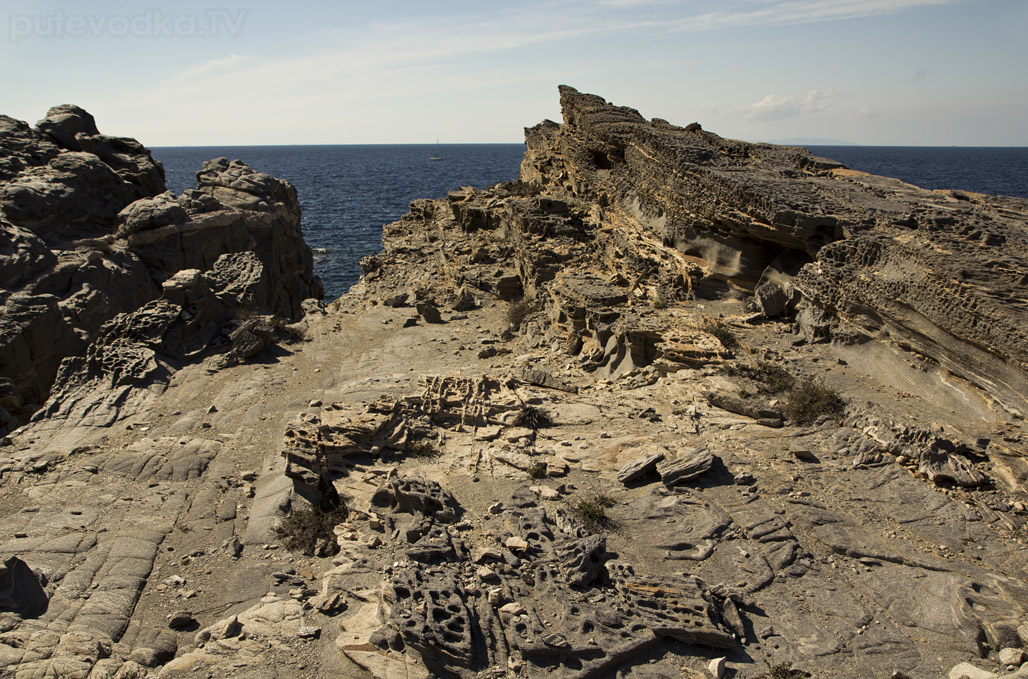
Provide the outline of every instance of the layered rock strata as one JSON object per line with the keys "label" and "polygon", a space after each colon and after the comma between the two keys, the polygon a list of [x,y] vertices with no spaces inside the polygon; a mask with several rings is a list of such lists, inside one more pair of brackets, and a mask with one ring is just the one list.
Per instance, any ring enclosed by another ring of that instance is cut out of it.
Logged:
{"label": "layered rock strata", "polygon": [[527,152],[522,165],[521,181],[540,186],[546,195],[569,196],[597,209],[597,222],[632,240],[632,266],[621,265],[616,273],[642,275],[673,294],[682,290],[703,297],[722,293],[755,294],[764,311],[778,316],[802,298],[801,320],[811,338],[837,337],[848,342],[884,341],[924,356],[944,370],[970,381],[1015,413],[1028,414],[1025,385],[1028,380],[1028,339],[1026,335],[1028,240],[1024,226],[1028,205],[1024,200],[954,191],[927,191],[896,180],[856,172],[800,149],[727,140],[694,124],[682,129],[657,118],[649,122],[635,111],[562,86],[563,126],[548,121],[526,131]]}

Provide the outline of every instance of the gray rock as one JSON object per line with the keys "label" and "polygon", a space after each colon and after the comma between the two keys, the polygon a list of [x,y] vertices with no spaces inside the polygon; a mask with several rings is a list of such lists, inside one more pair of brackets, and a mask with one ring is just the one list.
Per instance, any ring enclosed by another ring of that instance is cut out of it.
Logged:
{"label": "gray rock", "polygon": [[382,300],[383,305],[388,307],[395,308],[401,307],[405,305],[409,296],[407,292],[388,296]]}
{"label": "gray rock", "polygon": [[[166,351],[170,358],[192,357],[216,344],[222,325],[243,310],[299,320],[302,300],[322,296],[309,248],[301,241],[299,204],[293,187],[236,162],[208,161],[198,175],[198,187],[177,197],[165,191],[163,170],[144,147],[134,140],[100,135],[92,116],[76,106],[55,106],[35,129],[5,117],[0,122],[0,144],[5,150],[0,166],[0,280],[6,289],[0,298],[7,310],[0,322],[0,378],[10,378],[13,408],[4,407],[17,424],[59,391],[62,402],[72,400],[68,380],[83,383],[112,373],[99,366],[106,362],[151,364],[132,378],[138,383],[158,378],[154,357]],[[130,348],[139,338],[117,337],[103,325],[121,314],[132,314],[163,295],[178,315],[148,347]],[[187,280],[175,278],[179,271],[198,270]],[[80,363],[89,345],[96,343],[87,364]],[[58,367],[65,357],[75,360],[58,374]],[[33,361],[24,360],[26,346],[33,346]]]}
{"label": "gray rock", "polygon": [[774,282],[767,282],[757,287],[754,295],[758,306],[765,317],[770,318],[777,318],[791,314],[799,297],[792,288],[787,292],[782,286]]}
{"label": "gray rock", "polygon": [[562,391],[570,393],[578,393],[578,388],[558,378],[547,372],[541,370],[528,368],[526,367],[522,373],[522,378],[526,382],[533,385]]}
{"label": "gray rock", "polygon": [[372,498],[372,505],[396,512],[425,515],[435,520],[450,523],[458,520],[463,511],[451,492],[442,489],[438,482],[411,478],[400,479],[394,478],[385,482],[375,493]]}
{"label": "gray rock", "polygon": [[779,427],[782,423],[783,417],[779,411],[756,402],[746,399],[738,398],[722,393],[708,392],[706,396],[708,402],[713,406],[754,419],[767,426]]}
{"label": "gray rock", "polygon": [[666,487],[670,487],[697,478],[710,470],[713,464],[714,456],[706,447],[702,446],[684,452],[673,458],[666,459],[658,464],[656,469]]}
{"label": "gray rock", "polygon": [[189,627],[196,622],[191,611],[185,610],[179,610],[172,614],[169,619],[168,626],[173,629],[184,629]]}
{"label": "gray rock", "polygon": [[606,538],[599,535],[592,535],[577,540],[565,542],[558,546],[556,551],[569,585],[576,587],[586,587],[594,583],[604,571],[604,565],[608,557],[606,550]]}
{"label": "gray rock", "polygon": [[656,471],[658,463],[664,460],[666,455],[664,451],[657,452],[645,455],[634,460],[620,470],[617,477],[620,482],[627,484],[639,479],[651,473]]}
{"label": "gray rock", "polygon": [[996,679],[996,674],[976,667],[970,663],[964,662],[953,667],[948,674],[948,679]]}
{"label": "gray rock", "polygon": [[418,313],[427,323],[438,324],[443,322],[441,314],[437,306],[433,304],[423,302],[416,305],[416,309]]}

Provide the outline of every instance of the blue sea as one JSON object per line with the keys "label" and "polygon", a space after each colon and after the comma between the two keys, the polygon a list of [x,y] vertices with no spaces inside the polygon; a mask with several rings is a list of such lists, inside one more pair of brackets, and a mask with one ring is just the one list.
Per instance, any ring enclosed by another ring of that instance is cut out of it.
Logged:
{"label": "blue sea", "polygon": [[[357,145],[213,147],[167,147],[150,149],[165,168],[167,188],[177,194],[196,185],[195,175],[205,160],[220,157],[242,160],[255,169],[289,181],[297,188],[301,206],[304,237],[315,253],[315,271],[324,284],[326,302],[346,292],[360,277],[359,259],[381,251],[382,226],[395,221],[407,213],[410,202],[418,198],[441,198],[449,191],[465,186],[482,188],[518,178],[524,144],[462,144],[434,145]],[[441,156],[443,160],[428,160],[432,156]]]}
{"label": "blue sea", "polygon": [[927,189],[951,189],[1028,198],[1028,147],[901,147],[879,146],[806,146],[813,154],[841,162],[850,168],[884,176],[894,177]]}
{"label": "blue sea", "polygon": [[[485,187],[517,178],[524,144],[457,144],[453,145],[392,145],[173,147],[153,148],[153,155],[164,164],[168,188],[177,194],[195,186],[195,174],[205,160],[222,156],[243,161],[258,170],[290,181],[297,188],[303,213],[304,238],[315,251],[315,270],[325,285],[327,301],[345,293],[360,277],[359,258],[381,251],[381,227],[400,218],[415,198],[441,198],[446,192],[464,186]],[[894,177],[925,188],[958,189],[1028,198],[1028,148],[908,147],[810,146],[812,153],[841,162],[853,169]],[[438,154],[443,160],[428,160]]]}

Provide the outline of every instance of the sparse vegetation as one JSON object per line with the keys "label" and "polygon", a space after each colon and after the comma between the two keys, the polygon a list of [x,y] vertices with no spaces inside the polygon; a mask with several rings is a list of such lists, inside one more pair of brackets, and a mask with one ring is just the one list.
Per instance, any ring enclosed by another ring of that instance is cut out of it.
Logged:
{"label": "sparse vegetation", "polygon": [[502,187],[512,196],[523,197],[527,197],[539,195],[542,191],[543,187],[539,184],[519,180],[505,183]]}
{"label": "sparse vegetation", "polygon": [[837,392],[816,380],[805,380],[794,387],[788,396],[786,406],[786,414],[795,421],[801,423],[808,423],[813,422],[823,415],[837,415],[841,413],[844,406],[844,402]]}
{"label": "sparse vegetation", "polygon": [[777,394],[791,389],[795,383],[794,377],[783,367],[764,361],[759,361],[756,366],[746,365],[734,365],[724,364],[718,367],[718,371],[725,375],[734,377],[739,376],[753,380],[759,384],[761,392],[769,394]]}
{"label": "sparse vegetation", "polygon": [[532,304],[527,300],[523,299],[518,301],[510,303],[507,309],[506,319],[508,323],[512,328],[516,329],[520,328],[521,324],[532,310]]}
{"label": "sparse vegetation", "polygon": [[616,521],[607,515],[606,510],[616,504],[615,500],[610,496],[602,493],[581,497],[571,500],[569,508],[571,512],[582,524],[588,530],[592,532],[612,531],[618,527]]}
{"label": "sparse vegetation", "polygon": [[768,671],[754,677],[752,679],[805,679],[812,676],[805,671],[793,669],[788,663],[779,663],[769,667]]}
{"label": "sparse vegetation", "polygon": [[549,415],[543,410],[531,405],[525,405],[512,420],[512,426],[537,429],[551,425],[552,421]]}
{"label": "sparse vegetation", "polygon": [[319,540],[335,540],[333,528],[347,519],[348,511],[346,505],[342,503],[335,507],[327,510],[319,508],[306,508],[292,511],[275,530],[277,537],[282,540],[284,547],[289,550],[310,556],[314,555]]}
{"label": "sparse vegetation", "polygon": [[539,462],[534,464],[529,468],[528,473],[530,478],[537,480],[545,478],[547,475],[547,466],[545,463]]}
{"label": "sparse vegetation", "polygon": [[703,330],[717,338],[725,348],[730,350],[738,347],[739,343],[735,335],[730,326],[721,319],[705,318],[704,323]]}
{"label": "sparse vegetation", "polygon": [[437,457],[442,453],[429,441],[421,440],[409,444],[407,447],[407,452],[410,457],[421,459],[429,459]]}
{"label": "sparse vegetation", "polygon": [[766,390],[770,393],[779,393],[791,389],[795,382],[794,377],[783,367],[764,361],[760,361],[752,372],[750,377],[765,386]]}

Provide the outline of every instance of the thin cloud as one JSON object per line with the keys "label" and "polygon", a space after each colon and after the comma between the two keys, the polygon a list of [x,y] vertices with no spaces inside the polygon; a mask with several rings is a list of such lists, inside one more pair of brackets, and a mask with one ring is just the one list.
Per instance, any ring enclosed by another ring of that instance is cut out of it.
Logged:
{"label": "thin cloud", "polygon": [[769,121],[796,117],[802,114],[822,111],[834,105],[838,98],[838,92],[833,87],[826,90],[812,90],[805,97],[767,95],[761,100],[743,109],[743,114],[747,119]]}
{"label": "thin cloud", "polygon": [[918,84],[925,80],[930,74],[929,69],[920,69],[915,72],[912,78],[911,83]]}
{"label": "thin cloud", "polygon": [[237,68],[251,61],[251,57],[235,54],[233,54],[227,57],[211,60],[194,67],[179,72],[172,76],[172,80],[189,80],[194,78],[210,76],[237,70]]}
{"label": "thin cloud", "polygon": [[597,0],[597,4],[609,7],[616,7],[620,8],[631,7],[631,8],[649,6],[665,6],[677,3],[678,0]]}
{"label": "thin cloud", "polygon": [[960,0],[797,0],[781,1],[773,0],[769,2],[760,2],[761,8],[746,10],[725,10],[703,13],[680,19],[672,24],[670,30],[681,32],[692,32],[725,28],[780,25],[822,22],[892,14],[915,8],[953,4]]}

